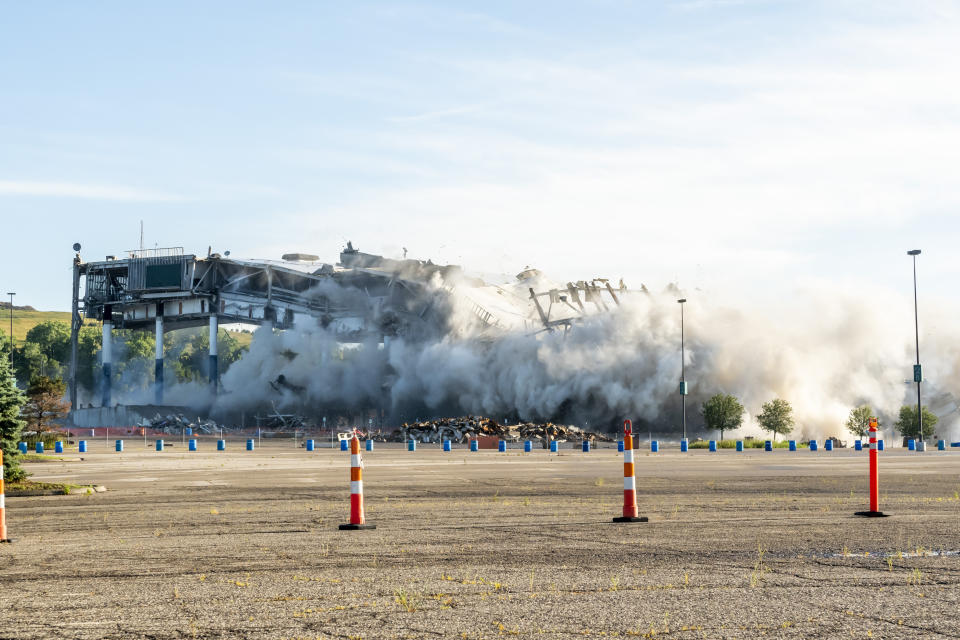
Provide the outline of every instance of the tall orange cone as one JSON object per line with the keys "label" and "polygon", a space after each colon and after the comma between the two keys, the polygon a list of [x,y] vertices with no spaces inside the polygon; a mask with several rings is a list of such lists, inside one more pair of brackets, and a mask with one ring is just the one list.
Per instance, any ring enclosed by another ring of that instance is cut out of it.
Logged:
{"label": "tall orange cone", "polygon": [[622,517],[614,517],[612,522],[647,522],[649,518],[638,516],[638,508],[636,496],[636,488],[633,455],[632,422],[628,420],[624,420],[624,504]]}
{"label": "tall orange cone", "polygon": [[363,464],[360,452],[360,444],[355,430],[350,442],[351,460],[351,468],[350,523],[338,525],[340,530],[376,529],[375,525],[365,523],[363,503],[363,491],[362,472]]}
{"label": "tall orange cone", "polygon": [[855,515],[866,517],[884,517],[888,516],[879,510],[878,501],[878,434],[877,432],[878,422],[877,418],[871,417],[869,421],[868,433],[869,439],[869,511],[865,511],[855,512]]}
{"label": "tall orange cone", "polygon": [[3,466],[3,451],[0,449],[0,543],[13,543],[12,539],[8,538],[7,530],[5,520],[5,500],[4,489]]}

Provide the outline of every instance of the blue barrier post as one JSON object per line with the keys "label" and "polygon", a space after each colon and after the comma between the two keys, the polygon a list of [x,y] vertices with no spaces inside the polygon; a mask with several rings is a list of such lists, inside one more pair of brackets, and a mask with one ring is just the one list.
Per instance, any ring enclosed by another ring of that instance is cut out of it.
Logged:
{"label": "blue barrier post", "polygon": [[44,446],[42,441],[37,441],[35,447],[35,453],[40,454],[44,453]]}
{"label": "blue barrier post", "polygon": [[715,440],[710,440],[709,443],[709,451],[712,452],[716,452],[717,450],[717,441]]}
{"label": "blue barrier post", "polygon": [[217,450],[220,451],[225,451],[225,444],[226,444],[224,439],[218,439],[217,446]]}
{"label": "blue barrier post", "polygon": [[942,451],[946,449],[946,445],[945,440],[941,439],[939,440],[938,441],[937,446],[938,450]]}
{"label": "blue barrier post", "polygon": [[809,450],[812,451],[817,451],[818,447],[817,440],[813,439],[811,439],[809,443]]}
{"label": "blue barrier post", "polygon": [[59,440],[55,442],[55,453],[63,453],[64,449],[63,448],[63,442]]}
{"label": "blue barrier post", "polygon": [[188,451],[193,451],[193,452],[197,451],[197,440],[195,439],[190,439],[188,442]]}
{"label": "blue barrier post", "polygon": [[186,427],[185,429],[185,433],[188,437],[189,436],[193,435],[193,431],[191,427]]}
{"label": "blue barrier post", "polygon": [[550,444],[550,452],[553,453],[558,453],[559,442],[555,441],[551,441]]}
{"label": "blue barrier post", "polygon": [[789,440],[788,445],[789,447],[789,451],[797,451],[797,444],[795,440]]}
{"label": "blue barrier post", "polygon": [[857,451],[862,451],[863,445],[862,447],[863,444],[861,440],[858,439],[854,441],[854,449]]}
{"label": "blue barrier post", "polygon": [[590,441],[588,440],[583,440],[582,443],[582,452],[589,452],[590,450]]}
{"label": "blue barrier post", "polygon": [[532,452],[532,441],[528,440],[524,442],[524,452],[528,453]]}
{"label": "blue barrier post", "polygon": [[744,450],[744,442],[741,440],[737,440],[736,443],[736,451],[741,452],[745,451]]}
{"label": "blue barrier post", "polygon": [[682,438],[680,442],[680,451],[683,452],[688,452],[689,447],[689,443],[687,438]]}
{"label": "blue barrier post", "polygon": [[246,444],[246,450],[249,451],[254,451],[255,445],[255,440],[252,438],[248,438]]}
{"label": "blue barrier post", "polygon": [[340,451],[348,451],[348,440],[344,439],[340,439]]}
{"label": "blue barrier post", "polygon": [[374,450],[374,442],[373,440],[368,438],[365,445],[366,451],[371,452]]}
{"label": "blue barrier post", "polygon": [[416,451],[416,440],[412,438],[408,440],[407,445],[407,449],[410,453]]}
{"label": "blue barrier post", "polygon": [[652,440],[650,444],[650,450],[655,453],[658,452],[659,448],[659,442],[656,440]]}
{"label": "blue barrier post", "polygon": [[19,445],[19,449],[21,454],[26,454],[27,452],[27,443],[25,442],[20,442]]}
{"label": "blue barrier post", "polygon": [[315,450],[315,444],[314,439],[307,439],[306,442],[306,446],[305,444],[306,451],[311,452]]}
{"label": "blue barrier post", "polygon": [[163,439],[157,439],[155,445],[155,450],[161,453],[164,449],[164,443]]}
{"label": "blue barrier post", "polygon": [[916,449],[916,443],[915,439],[909,439],[908,442],[908,450],[911,451],[915,451]]}
{"label": "blue barrier post", "polygon": [[445,439],[444,438],[442,447],[444,452],[450,452],[452,449],[451,441],[449,439]]}
{"label": "blue barrier post", "polygon": [[833,449],[833,440],[831,439],[826,439],[824,443],[824,447],[825,451],[832,451]]}
{"label": "blue barrier post", "polygon": [[498,451],[502,453],[502,452],[506,452],[506,441],[501,439],[498,443]]}
{"label": "blue barrier post", "polygon": [[470,451],[473,452],[477,452],[479,449],[479,443],[477,439],[474,439],[470,440]]}
{"label": "blue barrier post", "polygon": [[618,440],[617,447],[618,453],[622,453],[625,449],[623,440]]}
{"label": "blue barrier post", "polygon": [[78,452],[81,453],[86,453],[87,451],[87,442],[84,440],[80,440],[78,443]]}
{"label": "blue barrier post", "polygon": [[772,441],[770,440],[766,440],[764,444],[764,450],[768,452],[771,452],[773,448],[772,445]]}
{"label": "blue barrier post", "polygon": [[118,452],[123,452],[123,448],[124,446],[122,438],[115,441],[115,451]]}
{"label": "blue barrier post", "polygon": [[877,448],[878,451],[884,451],[884,440],[878,438],[877,443],[878,447]]}

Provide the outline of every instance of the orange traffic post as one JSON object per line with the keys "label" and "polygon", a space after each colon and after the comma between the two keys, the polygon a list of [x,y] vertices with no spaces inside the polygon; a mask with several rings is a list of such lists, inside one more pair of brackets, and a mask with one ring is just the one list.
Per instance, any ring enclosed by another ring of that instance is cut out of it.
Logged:
{"label": "orange traffic post", "polygon": [[5,519],[5,500],[3,470],[3,451],[0,449],[0,543],[11,543],[14,541],[8,537]]}
{"label": "orange traffic post", "polygon": [[877,418],[871,417],[869,421],[868,433],[869,439],[869,511],[864,511],[856,512],[855,515],[866,517],[884,517],[888,516],[879,510],[878,499],[878,435],[877,430],[878,422]]}
{"label": "orange traffic post", "polygon": [[376,529],[376,525],[365,523],[363,500],[363,491],[362,472],[363,464],[360,452],[360,443],[355,431],[350,443],[351,461],[350,485],[351,489],[350,502],[350,523],[338,525],[340,530]]}
{"label": "orange traffic post", "polygon": [[624,504],[622,517],[614,517],[612,522],[647,522],[649,518],[638,516],[638,507],[636,495],[636,487],[633,454],[632,424],[630,420],[624,420]]}

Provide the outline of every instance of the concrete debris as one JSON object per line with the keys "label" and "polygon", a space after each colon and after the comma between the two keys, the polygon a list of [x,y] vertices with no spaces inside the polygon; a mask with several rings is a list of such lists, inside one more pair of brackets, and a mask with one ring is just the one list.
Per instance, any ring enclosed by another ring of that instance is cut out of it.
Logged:
{"label": "concrete debris", "polygon": [[538,441],[545,447],[549,441],[565,442],[570,441],[578,442],[584,440],[612,442],[612,438],[603,434],[586,431],[572,425],[561,425],[550,422],[544,423],[525,422],[514,425],[502,425],[494,419],[476,416],[467,416],[454,418],[444,418],[412,423],[405,423],[391,434],[389,441],[406,441],[412,438],[420,442],[441,442],[448,439],[455,443],[466,443],[470,440],[479,437],[496,437],[509,442]]}
{"label": "concrete debris", "polygon": [[159,413],[149,420],[142,420],[140,426],[149,428],[171,434],[179,434],[187,428],[191,429],[193,433],[208,434],[214,433],[219,429],[219,425],[214,421],[209,419],[205,420],[197,417],[196,421],[191,421],[182,414],[169,414],[163,417]]}

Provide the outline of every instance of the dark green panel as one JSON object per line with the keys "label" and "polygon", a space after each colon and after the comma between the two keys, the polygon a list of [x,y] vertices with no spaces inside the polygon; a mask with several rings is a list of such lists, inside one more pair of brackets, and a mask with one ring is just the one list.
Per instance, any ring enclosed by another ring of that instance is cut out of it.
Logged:
{"label": "dark green panel", "polygon": [[181,266],[178,262],[173,264],[167,264],[147,265],[145,272],[145,289],[164,288],[179,288],[181,284]]}

